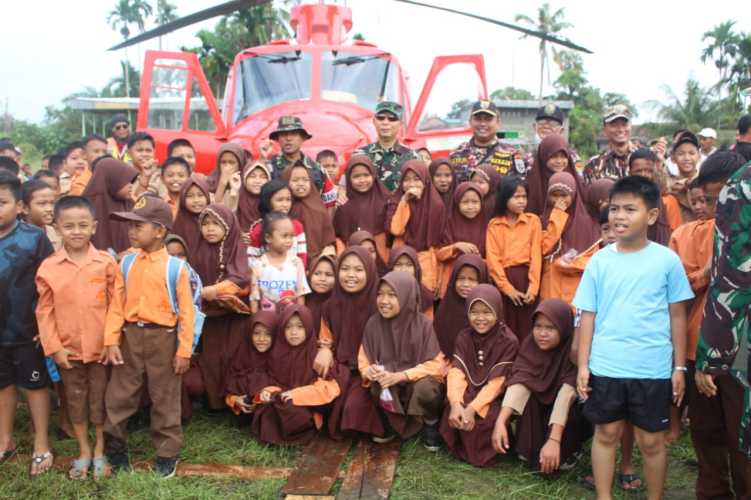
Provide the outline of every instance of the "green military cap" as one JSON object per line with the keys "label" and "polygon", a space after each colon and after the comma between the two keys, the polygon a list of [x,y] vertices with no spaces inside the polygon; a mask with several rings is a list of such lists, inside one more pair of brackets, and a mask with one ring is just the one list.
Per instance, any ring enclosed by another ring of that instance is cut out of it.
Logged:
{"label": "green military cap", "polygon": [[375,110],[376,115],[384,112],[388,112],[394,115],[401,120],[402,118],[403,107],[398,103],[391,101],[382,101],[377,104]]}
{"label": "green military cap", "polygon": [[300,117],[287,115],[279,118],[276,130],[270,133],[269,137],[273,140],[277,140],[278,134],[283,132],[298,131],[302,132],[306,139],[310,139],[312,136],[304,127]]}

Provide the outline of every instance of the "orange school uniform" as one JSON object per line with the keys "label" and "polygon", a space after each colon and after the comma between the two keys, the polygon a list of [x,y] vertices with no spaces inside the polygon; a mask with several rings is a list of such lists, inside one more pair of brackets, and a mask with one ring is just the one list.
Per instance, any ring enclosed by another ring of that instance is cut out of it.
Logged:
{"label": "orange school uniform", "polygon": [[106,252],[98,250],[90,244],[85,260],[79,263],[72,261],[63,247],[42,262],[37,273],[36,282],[39,295],[36,311],[41,343],[45,352],[48,356],[65,349],[70,352],[69,359],[89,363],[99,361],[103,348],[106,316],[114,294],[117,271],[117,265],[112,257]]}
{"label": "orange school uniform", "polygon": [[[514,223],[510,224],[506,216],[496,217],[491,220],[488,225],[486,241],[486,258],[490,274],[496,285],[502,293],[509,294],[514,288],[506,276],[504,269],[510,267],[524,265],[528,266],[529,291],[534,295],[538,295],[540,285],[542,257],[543,233],[539,217],[530,213],[522,213]],[[518,290],[524,293],[527,290]]]}
{"label": "orange school uniform", "polygon": [[713,249],[715,218],[707,220],[700,220],[683,224],[674,231],[671,237],[669,247],[677,253],[680,257],[695,295],[688,317],[688,330],[687,359],[695,360],[697,346],[704,307],[706,302],[709,278],[704,271],[710,263],[713,255]]}
{"label": "orange school uniform", "polygon": [[188,359],[192,356],[194,313],[191,289],[187,269],[183,266],[178,277],[176,293],[179,310],[177,316],[173,311],[167,291],[166,272],[168,254],[165,247],[155,252],[150,253],[140,250],[129,273],[127,294],[126,295],[124,275],[118,270],[115,282],[115,293],[112,307],[107,317],[104,342],[105,346],[119,345],[123,324],[140,322],[156,324],[168,328],[174,327],[179,323],[177,356]]}

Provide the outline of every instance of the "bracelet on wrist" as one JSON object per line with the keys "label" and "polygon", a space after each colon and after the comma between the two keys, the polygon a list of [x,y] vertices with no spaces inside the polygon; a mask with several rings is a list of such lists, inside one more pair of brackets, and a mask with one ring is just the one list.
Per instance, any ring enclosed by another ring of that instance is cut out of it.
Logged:
{"label": "bracelet on wrist", "polygon": [[547,439],[555,442],[559,444],[560,444],[560,440],[557,439],[552,437],[550,437]]}

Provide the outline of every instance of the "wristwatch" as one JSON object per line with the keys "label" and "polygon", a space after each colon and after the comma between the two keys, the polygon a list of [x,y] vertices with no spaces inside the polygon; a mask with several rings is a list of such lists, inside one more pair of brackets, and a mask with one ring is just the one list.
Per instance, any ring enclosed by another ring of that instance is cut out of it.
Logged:
{"label": "wristwatch", "polygon": [[678,371],[687,372],[687,367],[685,366],[675,366],[673,371]]}

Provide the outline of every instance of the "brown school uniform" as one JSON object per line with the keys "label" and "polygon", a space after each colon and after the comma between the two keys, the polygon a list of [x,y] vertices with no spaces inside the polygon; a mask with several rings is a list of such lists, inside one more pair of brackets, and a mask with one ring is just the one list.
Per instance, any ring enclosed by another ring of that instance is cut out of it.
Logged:
{"label": "brown school uniform", "polygon": [[166,272],[168,254],[165,247],[153,253],[140,251],[131,267],[126,288],[123,274],[118,271],[116,275],[114,299],[106,320],[104,346],[120,345],[124,364],[113,367],[105,398],[107,417],[105,431],[108,435],[108,447],[126,447],[128,418],[138,409],[142,388],[147,377],[151,407],[151,430],[158,457],[175,457],[180,450],[183,440],[180,422],[181,409],[181,377],[174,374],[173,361],[175,356],[189,359],[192,353],[194,314],[191,290],[187,268],[182,268],[178,278],[176,293],[179,311],[177,315],[173,313],[167,289]]}
{"label": "brown school uniform", "polygon": [[425,286],[425,281],[422,263],[417,252],[411,246],[404,245],[392,249],[388,266],[388,270],[391,271],[394,269],[396,262],[401,256],[407,256],[412,263],[415,270],[415,274],[420,290],[420,296],[419,300],[420,306],[420,311],[432,320],[434,313],[434,307],[435,295],[432,290]]}
{"label": "brown school uniform", "polygon": [[421,282],[427,288],[435,293],[438,283],[438,265],[435,252],[441,244],[444,232],[446,215],[446,208],[440,195],[432,184],[428,169],[421,160],[408,160],[401,168],[401,179],[410,171],[414,172],[422,181],[424,188],[420,199],[403,202],[404,191],[401,185],[394,193],[390,199],[386,217],[388,230],[395,238],[393,249],[403,245],[411,246],[416,250],[422,271]]}
{"label": "brown school uniform", "polygon": [[[472,290],[466,300],[465,317],[472,304],[479,300],[495,311],[497,321],[492,330],[481,335],[468,326],[460,332],[456,340],[456,345],[447,379],[447,400],[440,427],[440,432],[448,450],[455,456],[476,466],[484,466],[490,464],[496,455],[491,443],[491,437],[501,406],[499,397],[505,388],[504,383],[511,372],[511,368],[518,349],[518,340],[503,322],[503,303],[501,294],[492,284],[479,285]],[[475,425],[472,431],[465,431],[452,428],[449,424],[450,406],[457,403],[463,406],[470,406],[476,411]]]}
{"label": "brown school uniform", "polygon": [[486,241],[486,258],[491,277],[499,289],[503,293],[505,321],[519,339],[525,338],[531,331],[532,324],[531,317],[536,305],[515,306],[506,295],[514,288],[524,294],[528,290],[536,297],[539,293],[542,259],[543,233],[540,220],[536,215],[529,213],[522,213],[511,227],[506,216],[496,217],[491,220],[488,226]]}
{"label": "brown school uniform", "polygon": [[112,257],[104,251],[97,250],[90,244],[85,261],[80,264],[71,261],[64,247],[49,257],[40,265],[36,278],[37,289],[39,293],[36,312],[41,342],[46,355],[50,356],[64,349],[69,351],[68,359],[73,368],[58,367],[64,385],[66,405],[72,423],[90,422],[95,425],[104,424],[104,399],[107,380],[107,368],[99,362],[103,349],[106,316],[114,294],[117,265]]}
{"label": "brown school uniform", "polygon": [[204,302],[203,307],[207,317],[204,323],[201,339],[201,352],[195,364],[185,376],[186,389],[193,398],[197,394],[206,394],[210,409],[219,410],[225,407],[223,392],[226,385],[226,375],[232,356],[242,342],[248,328],[249,308],[245,302],[250,284],[250,271],[248,267],[247,250],[240,238],[239,224],[235,215],[229,208],[221,204],[212,203],[204,210],[199,218],[210,215],[218,219],[226,229],[225,239],[220,244],[211,244],[201,237],[197,242],[195,251],[191,250],[188,261],[199,275],[204,287],[217,286],[217,301]]}
{"label": "brown school uniform", "polygon": [[[280,445],[305,445],[313,439],[323,424],[322,408],[327,406],[339,396],[340,389],[335,379],[321,379],[312,368],[317,351],[316,340],[310,312],[304,305],[292,304],[284,309],[281,316],[272,353],[269,375],[274,384],[262,390],[276,394],[270,403],[262,403],[259,398],[255,401],[258,405],[254,417],[251,429],[254,435],[262,442]],[[284,331],[286,325],[295,314],[300,317],[305,329],[306,337],[302,344],[297,346],[290,345],[285,336]],[[283,403],[280,396],[280,392],[287,392],[291,399]]]}
{"label": "brown school uniform", "polygon": [[320,324],[319,343],[330,346],[335,359],[335,367],[333,374],[342,392],[341,396],[335,401],[328,422],[329,434],[338,439],[343,433],[360,432],[371,434],[383,434],[383,429],[376,408],[368,392],[363,386],[361,377],[357,369],[357,358],[365,326],[369,318],[376,313],[376,297],[378,285],[378,278],[376,266],[367,250],[360,246],[355,246],[346,249],[339,259],[339,266],[346,256],[354,255],[363,263],[366,273],[366,286],[359,292],[353,294],[345,291],[339,283],[337,266],[335,286],[331,297],[323,308]]}
{"label": "brown school uniform", "polygon": [[570,360],[571,345],[573,341],[574,315],[570,305],[560,299],[550,299],[542,302],[534,314],[542,314],[554,324],[560,335],[560,344],[552,350],[544,351],[537,346],[532,335],[523,340],[507,383],[508,387],[502,406],[512,408],[519,417],[516,428],[516,450],[519,456],[531,466],[537,468],[539,463],[539,453],[548,438],[550,426],[557,424],[564,427],[560,445],[560,461],[561,465],[580,450],[583,444],[592,435],[592,426],[582,417],[580,405],[574,404],[576,399],[575,385],[577,368]]}
{"label": "brown school uniform", "polygon": [[[367,322],[358,354],[358,367],[365,386],[369,388],[371,397],[378,406],[378,411],[387,434],[392,431],[404,439],[411,437],[421,429],[423,422],[436,423],[440,417],[443,404],[444,379],[447,368],[445,357],[441,352],[431,321],[418,311],[419,286],[415,278],[403,272],[390,272],[380,282],[389,284],[397,295],[400,311],[396,317],[387,319],[376,313]],[[371,383],[365,375],[372,364],[382,365],[389,372],[404,372],[408,381],[387,388],[392,399],[388,406],[383,403],[383,391],[378,383]]]}

